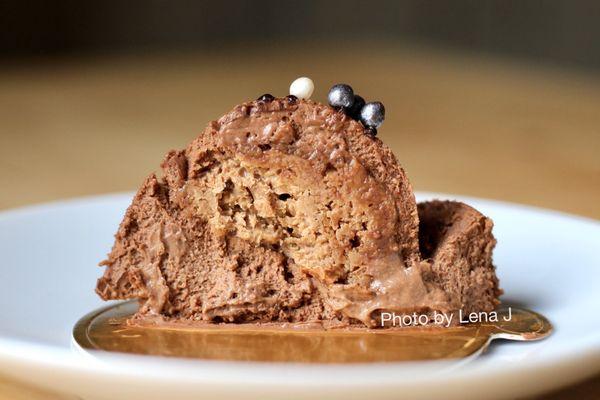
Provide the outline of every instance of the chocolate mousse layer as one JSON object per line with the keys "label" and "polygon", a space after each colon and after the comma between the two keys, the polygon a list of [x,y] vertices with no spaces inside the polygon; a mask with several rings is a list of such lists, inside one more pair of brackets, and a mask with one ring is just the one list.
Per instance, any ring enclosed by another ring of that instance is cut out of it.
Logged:
{"label": "chocolate mousse layer", "polygon": [[492,234],[493,222],[473,208],[461,202],[436,200],[418,203],[419,223],[419,240],[422,258],[431,264],[431,281],[442,287],[445,292],[450,293],[463,313],[480,312],[490,312],[499,304],[498,297],[503,293],[498,287],[498,281],[492,261],[492,252],[496,242]]}
{"label": "chocolate mousse layer", "polygon": [[491,259],[493,244],[490,221],[472,209],[433,207],[430,202],[418,209],[407,177],[390,149],[366,131],[363,125],[331,107],[319,103],[289,98],[243,103],[210,125],[183,151],[170,151],[162,164],[163,177],[149,176],[137,193],[118,230],[114,246],[103,266],[107,267],[95,290],[104,299],[139,299],[141,306],[133,321],[171,322],[290,322],[299,323],[318,322],[327,327],[350,325],[378,326],[382,310],[403,314],[415,312],[453,312],[462,307],[481,312],[495,308],[499,292]]}

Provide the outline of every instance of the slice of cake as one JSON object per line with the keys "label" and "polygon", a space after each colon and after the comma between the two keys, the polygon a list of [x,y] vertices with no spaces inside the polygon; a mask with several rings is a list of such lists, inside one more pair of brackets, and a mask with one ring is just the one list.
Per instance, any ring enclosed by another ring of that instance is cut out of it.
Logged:
{"label": "slice of cake", "polygon": [[188,322],[318,322],[327,327],[354,325],[379,327],[383,311],[399,314],[494,310],[500,293],[491,258],[494,241],[491,221],[464,204],[447,202],[416,204],[410,184],[392,151],[373,135],[374,131],[337,108],[292,96],[284,98],[265,97],[239,105],[209,126],[183,151],[170,151],[162,164],[163,178],[150,175],[137,193],[123,219],[96,290],[103,299],[139,299],[140,307],[132,322],[173,323]]}

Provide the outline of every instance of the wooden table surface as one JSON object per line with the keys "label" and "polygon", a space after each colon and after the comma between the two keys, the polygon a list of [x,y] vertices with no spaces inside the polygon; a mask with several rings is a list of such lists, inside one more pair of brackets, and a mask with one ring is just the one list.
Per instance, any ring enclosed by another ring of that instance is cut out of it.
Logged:
{"label": "wooden table surface", "polygon": [[[0,67],[0,210],[69,197],[135,189],[150,171],[156,170],[166,150],[183,147],[197,135],[211,119],[215,119],[237,103],[267,93],[286,95],[290,81],[303,74],[312,77],[316,85],[314,99],[323,100],[332,83],[348,82],[365,98],[382,100],[388,117],[379,134],[394,150],[417,190],[453,193],[505,200],[549,208],[600,219],[600,77],[586,73],[503,60],[448,53],[385,43],[377,47],[358,43],[351,47],[322,43],[317,46],[232,48],[226,52],[180,53],[42,60]],[[0,399],[64,399],[0,376]],[[600,376],[541,399],[600,399]]]}

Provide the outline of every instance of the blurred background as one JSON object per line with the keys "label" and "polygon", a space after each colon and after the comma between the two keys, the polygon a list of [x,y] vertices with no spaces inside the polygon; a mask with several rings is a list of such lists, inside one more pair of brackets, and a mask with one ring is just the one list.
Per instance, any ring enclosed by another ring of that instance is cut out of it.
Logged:
{"label": "blurred background", "polygon": [[[0,209],[71,197],[135,189],[151,171],[157,170],[164,154],[171,148],[184,148],[208,123],[241,102],[268,93],[284,97],[292,80],[300,76],[311,76],[317,85],[313,98],[323,101],[331,85],[344,81],[367,99],[383,101],[388,116],[378,135],[394,150],[417,190],[461,194],[519,202],[600,219],[600,2],[596,1],[360,1],[159,1],[27,1],[5,0],[0,1]],[[600,394],[599,378],[546,398],[597,398]],[[38,394],[0,377],[0,398],[37,398]]]}
{"label": "blurred background", "polygon": [[380,132],[380,137],[394,149],[416,189],[496,198],[552,208],[600,218],[600,3],[596,1],[363,1],[353,0],[324,2],[238,1],[220,2],[140,0],[91,2],[3,0],[0,4],[0,186],[0,209],[61,198],[134,189],[150,171],[156,170],[167,149],[183,147],[207,125],[238,103],[264,94],[286,95],[291,81],[302,74],[313,78],[317,86],[313,98],[323,101],[331,84],[349,82],[364,97],[385,102],[388,117]]}
{"label": "blurred background", "polygon": [[555,63],[598,70],[600,66],[600,5],[595,1],[485,1],[459,0],[450,2],[428,1],[365,1],[355,0],[320,2],[316,1],[284,2],[275,0],[224,2],[146,0],[89,2],[74,1],[5,1],[2,7],[2,26],[5,31],[0,43],[5,54],[13,56],[82,54],[115,52],[138,53],[151,50],[196,49],[222,50],[222,46],[256,44],[289,45],[289,41],[310,41],[317,40],[340,41],[343,45],[356,40],[376,43],[383,40],[400,40],[479,52],[519,56],[535,61]]}

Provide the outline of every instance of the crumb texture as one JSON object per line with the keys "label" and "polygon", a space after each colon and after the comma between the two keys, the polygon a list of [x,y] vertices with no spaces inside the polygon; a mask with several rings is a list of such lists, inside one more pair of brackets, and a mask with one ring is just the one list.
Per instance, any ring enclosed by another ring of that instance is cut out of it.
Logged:
{"label": "crumb texture", "polygon": [[389,148],[378,139],[366,134],[362,125],[328,106],[305,100],[276,99],[244,103],[211,124],[183,151],[169,151],[162,164],[163,177],[149,176],[137,193],[120,226],[96,290],[103,299],[139,299],[141,306],[135,318],[139,320],[202,322],[320,322],[327,327],[350,325],[377,326],[381,310],[402,313],[438,311],[452,312],[461,307],[473,311],[488,311],[494,308],[500,293],[491,258],[494,243],[491,221],[468,206],[455,202],[430,202],[417,205],[407,177]]}

